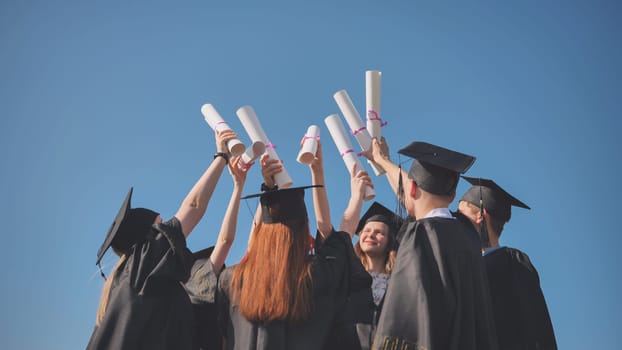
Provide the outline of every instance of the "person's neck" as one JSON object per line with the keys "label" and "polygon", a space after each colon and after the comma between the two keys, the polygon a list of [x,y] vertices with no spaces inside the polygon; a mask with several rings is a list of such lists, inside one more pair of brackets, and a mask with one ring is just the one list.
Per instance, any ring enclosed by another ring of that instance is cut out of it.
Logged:
{"label": "person's neck", "polygon": [[430,197],[426,198],[421,198],[415,202],[415,218],[423,218],[431,211],[435,209],[442,208],[447,208],[450,203],[443,199],[436,197]]}
{"label": "person's neck", "polygon": [[368,265],[367,271],[370,272],[383,273],[385,272],[385,268],[384,259],[381,257],[374,257],[367,255],[367,259]]}
{"label": "person's neck", "polygon": [[489,235],[489,239],[490,246],[485,248],[482,248],[482,253],[484,253],[489,250],[492,249],[499,247],[499,243],[498,239],[494,238],[495,237],[490,237],[492,235]]}

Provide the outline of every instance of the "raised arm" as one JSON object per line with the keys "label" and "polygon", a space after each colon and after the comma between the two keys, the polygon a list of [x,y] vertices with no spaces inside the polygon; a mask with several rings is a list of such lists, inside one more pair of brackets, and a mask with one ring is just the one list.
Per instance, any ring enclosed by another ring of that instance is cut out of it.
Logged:
{"label": "raised arm", "polygon": [[[386,172],[386,178],[395,194],[399,197],[399,192],[398,194],[400,168],[390,160],[389,153],[389,148],[383,136],[380,140],[374,137],[371,150],[364,153],[367,158],[381,166]],[[408,212],[414,212],[414,209],[412,199],[409,195],[411,188],[411,181],[408,176],[408,173],[402,169],[401,171],[402,177],[402,181],[404,192],[404,197],[405,203],[402,203]]]}
{"label": "raised arm", "polygon": [[[180,221],[184,235],[187,237],[198,223],[203,216],[207,208],[208,203],[212,195],[216,185],[227,163],[227,159],[223,156],[216,156],[208,168],[194,185],[183,201],[175,216]],[[226,142],[237,137],[236,133],[230,130],[226,130],[221,132],[216,132],[216,140],[217,152],[225,154],[228,159],[229,153]]]}
{"label": "raised arm", "polygon": [[318,145],[316,155],[314,159],[309,165],[311,172],[313,185],[322,185],[322,187],[317,187],[313,188],[313,198],[315,214],[317,222],[317,228],[323,239],[327,239],[333,230],[333,227],[330,216],[330,209],[326,190],[323,166],[322,149],[321,143],[318,140]]}
{"label": "raised arm", "polygon": [[362,170],[355,173],[356,165],[354,164],[351,170],[351,194],[348,205],[343,214],[339,227],[339,231],[347,232],[352,238],[356,233],[355,231],[360,219],[361,212],[367,186],[373,187],[373,184],[367,172]]}
{"label": "raised arm", "polygon": [[241,169],[239,166],[241,159],[239,156],[232,159],[229,168],[230,173],[233,179],[234,185],[232,193],[221,227],[215,247],[210,257],[215,273],[218,274],[223,267],[235,237],[241,196],[246,179],[248,168]]}

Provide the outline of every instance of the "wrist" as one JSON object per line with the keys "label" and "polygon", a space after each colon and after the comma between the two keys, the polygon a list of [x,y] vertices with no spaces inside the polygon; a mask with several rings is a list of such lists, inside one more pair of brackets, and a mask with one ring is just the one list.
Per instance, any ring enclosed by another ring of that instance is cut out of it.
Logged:
{"label": "wrist", "polygon": [[214,160],[220,157],[221,157],[226,161],[224,162],[229,163],[229,155],[227,153],[223,152],[215,152],[213,156]]}
{"label": "wrist", "polygon": [[262,192],[273,191],[278,190],[278,185],[274,184],[272,187],[267,185],[265,182],[261,184],[261,190]]}

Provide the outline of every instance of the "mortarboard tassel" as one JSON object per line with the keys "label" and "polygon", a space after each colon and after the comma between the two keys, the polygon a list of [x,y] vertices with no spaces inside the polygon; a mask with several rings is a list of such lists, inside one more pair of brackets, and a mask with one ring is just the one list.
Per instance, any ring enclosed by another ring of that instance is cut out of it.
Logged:
{"label": "mortarboard tassel", "polygon": [[101,267],[101,264],[99,263],[97,263],[97,265],[99,269],[99,271],[105,282],[107,279]]}
{"label": "mortarboard tassel", "polygon": [[479,183],[480,197],[480,214],[482,218],[482,220],[480,224],[480,233],[481,245],[483,249],[490,247],[490,243],[487,229],[486,220],[484,216],[483,197],[482,193],[481,178],[480,179]]}

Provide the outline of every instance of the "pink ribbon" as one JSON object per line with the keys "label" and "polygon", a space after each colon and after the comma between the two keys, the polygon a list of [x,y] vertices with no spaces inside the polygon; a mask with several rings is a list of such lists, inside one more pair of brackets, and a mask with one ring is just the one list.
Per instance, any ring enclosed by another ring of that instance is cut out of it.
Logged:
{"label": "pink ribbon", "polygon": [[276,147],[273,143],[270,142],[264,146],[267,148],[276,149]]}
{"label": "pink ribbon", "polygon": [[[368,120],[376,120],[380,121],[380,126],[383,127],[389,123],[387,121],[383,121],[379,116],[376,111],[372,110],[368,110],[367,119]],[[371,118],[370,116],[371,114]]]}
{"label": "pink ribbon", "polygon": [[366,126],[363,126],[355,130],[352,130],[351,133],[354,137],[355,136],[360,132],[361,132],[361,131],[366,129]]}
{"label": "pink ribbon", "polygon": [[312,136],[304,135],[302,139],[301,140],[300,145],[302,146],[304,144],[305,140],[310,139],[316,139],[314,140],[318,141],[320,140],[320,136]]}
{"label": "pink ribbon", "polygon": [[351,149],[349,149],[345,151],[340,154],[341,157],[345,156],[347,154],[352,153],[355,151]]}

